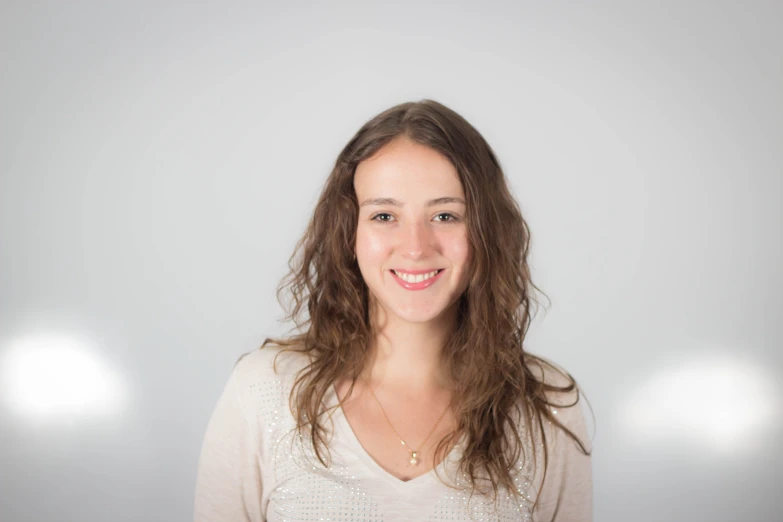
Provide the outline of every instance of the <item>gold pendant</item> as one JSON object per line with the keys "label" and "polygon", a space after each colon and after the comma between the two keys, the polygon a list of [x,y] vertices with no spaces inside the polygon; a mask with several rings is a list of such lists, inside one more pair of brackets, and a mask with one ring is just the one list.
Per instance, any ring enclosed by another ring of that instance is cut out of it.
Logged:
{"label": "gold pendant", "polygon": [[410,464],[414,466],[418,464],[417,453],[418,452],[411,452],[411,455]]}

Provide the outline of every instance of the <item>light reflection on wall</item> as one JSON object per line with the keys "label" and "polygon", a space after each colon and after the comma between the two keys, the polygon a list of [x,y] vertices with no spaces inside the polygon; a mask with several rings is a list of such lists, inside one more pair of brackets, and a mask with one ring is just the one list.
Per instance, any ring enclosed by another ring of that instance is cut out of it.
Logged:
{"label": "light reflection on wall", "polygon": [[30,417],[50,419],[62,417],[111,417],[121,412],[126,404],[127,390],[117,373],[111,370],[84,341],[71,336],[60,335],[22,337],[12,341],[2,358],[3,385],[2,400],[9,408],[19,414]]}
{"label": "light reflection on wall", "polygon": [[720,452],[752,448],[755,438],[772,429],[778,422],[779,393],[772,377],[761,365],[729,355],[704,355],[698,356],[687,356],[670,367],[653,374],[637,388],[632,390],[620,409],[620,424],[635,440],[641,443],[683,441]]}

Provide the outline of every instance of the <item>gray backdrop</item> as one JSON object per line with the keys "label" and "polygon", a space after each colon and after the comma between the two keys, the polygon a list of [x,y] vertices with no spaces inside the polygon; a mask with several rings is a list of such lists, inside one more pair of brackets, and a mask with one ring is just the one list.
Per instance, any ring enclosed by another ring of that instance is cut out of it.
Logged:
{"label": "gray backdrop", "polygon": [[770,521],[783,519],[781,427],[782,256],[783,10],[780,2],[344,2],[340,3],[62,2],[3,2],[0,11],[0,506],[0,521],[185,521],[191,518],[197,458],[208,417],[238,355],[256,348],[265,336],[285,332],[274,291],[337,153],[365,120],[395,103],[431,97],[453,108],[474,124],[496,150],[532,230],[534,280],[553,301],[535,319],[527,347],[569,368],[584,388],[597,416],[594,443],[595,520],[599,521]]}

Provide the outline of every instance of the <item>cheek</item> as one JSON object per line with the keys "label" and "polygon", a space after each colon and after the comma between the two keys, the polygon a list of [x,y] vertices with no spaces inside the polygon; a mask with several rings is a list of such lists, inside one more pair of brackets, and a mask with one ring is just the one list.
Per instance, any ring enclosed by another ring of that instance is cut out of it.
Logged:
{"label": "cheek", "polygon": [[449,256],[455,264],[463,265],[462,268],[466,270],[472,259],[472,249],[468,240],[467,233],[462,234],[449,238],[447,245]]}
{"label": "cheek", "polygon": [[356,252],[357,258],[361,261],[372,262],[381,258],[385,255],[388,241],[384,241],[380,234],[374,232],[364,227],[357,228],[356,245]]}

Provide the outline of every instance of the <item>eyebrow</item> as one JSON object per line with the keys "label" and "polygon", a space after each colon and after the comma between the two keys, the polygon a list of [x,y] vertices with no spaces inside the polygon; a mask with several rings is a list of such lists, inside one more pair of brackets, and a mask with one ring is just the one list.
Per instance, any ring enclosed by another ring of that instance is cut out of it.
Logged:
{"label": "eyebrow", "polygon": [[[405,204],[393,198],[370,198],[361,203],[361,207],[372,205],[381,206],[390,206],[403,207]],[[463,199],[456,197],[441,197],[428,201],[426,204],[427,207],[450,203],[456,203],[465,205],[465,201]]]}

